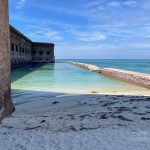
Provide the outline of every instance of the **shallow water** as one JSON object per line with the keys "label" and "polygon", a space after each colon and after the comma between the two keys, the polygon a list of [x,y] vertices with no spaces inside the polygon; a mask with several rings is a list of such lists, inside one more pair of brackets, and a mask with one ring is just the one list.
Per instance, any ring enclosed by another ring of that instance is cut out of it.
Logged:
{"label": "shallow water", "polygon": [[[96,93],[94,92],[103,93],[111,93],[115,94],[119,93],[126,94],[124,93],[131,94],[135,93],[140,94],[145,93],[149,93],[149,90],[121,81],[114,79],[110,77],[104,76],[100,74],[88,71],[69,64],[63,63],[56,63],[54,64],[34,64],[22,67],[15,69],[13,69],[12,74],[12,89],[32,90],[39,91],[61,92],[70,93]],[[95,64],[107,67],[112,67],[118,68],[119,67],[114,67],[119,63],[113,63],[116,64],[116,65],[112,65],[111,61],[102,64],[102,60],[99,61],[97,60],[90,61],[80,60],[80,62]],[[139,68],[135,65],[136,67],[132,70],[140,70],[140,68]],[[145,72],[149,72],[149,68],[147,68]],[[132,66],[127,68],[133,68],[133,64]],[[61,61],[65,61],[63,60],[58,60]],[[110,62],[110,66],[109,66],[109,62]]]}

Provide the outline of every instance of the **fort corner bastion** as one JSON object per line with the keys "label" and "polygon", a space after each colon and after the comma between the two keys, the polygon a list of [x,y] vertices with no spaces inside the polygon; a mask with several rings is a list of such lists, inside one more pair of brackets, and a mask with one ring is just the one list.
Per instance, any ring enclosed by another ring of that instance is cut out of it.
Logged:
{"label": "fort corner bastion", "polygon": [[54,46],[56,46],[52,43],[34,42],[33,42],[23,34],[15,28],[14,27],[10,25],[9,27],[10,31],[10,35],[11,59],[11,66],[14,67],[19,66],[24,64],[33,62],[34,63],[54,63],[55,61],[54,50]]}

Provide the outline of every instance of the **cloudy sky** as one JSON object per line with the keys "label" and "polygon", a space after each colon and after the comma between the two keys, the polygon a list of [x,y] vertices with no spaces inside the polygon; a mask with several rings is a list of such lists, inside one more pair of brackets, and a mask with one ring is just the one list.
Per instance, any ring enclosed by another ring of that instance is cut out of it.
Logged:
{"label": "cloudy sky", "polygon": [[133,58],[137,59],[141,58],[146,59],[150,58],[150,0],[9,0],[10,18],[10,23],[34,41],[52,42],[56,44],[55,51],[56,58],[87,58],[104,59]]}

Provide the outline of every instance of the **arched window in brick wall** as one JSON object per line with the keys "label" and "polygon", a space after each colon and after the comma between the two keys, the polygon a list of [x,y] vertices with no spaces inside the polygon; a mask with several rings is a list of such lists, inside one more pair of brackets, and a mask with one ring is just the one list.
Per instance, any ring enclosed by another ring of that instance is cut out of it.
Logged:
{"label": "arched window in brick wall", "polygon": [[19,48],[19,52],[21,53],[22,52],[21,49],[21,45]]}
{"label": "arched window in brick wall", "polygon": [[11,44],[11,50],[14,51],[15,47],[14,49],[14,44]]}
{"label": "arched window in brick wall", "polygon": [[45,53],[48,55],[50,55],[50,52],[48,51]]}
{"label": "arched window in brick wall", "polygon": [[36,52],[34,49],[32,52],[35,56]]}
{"label": "arched window in brick wall", "polygon": [[18,52],[18,45],[16,45],[16,52]]}
{"label": "arched window in brick wall", "polygon": [[43,55],[43,51],[40,51],[39,54],[42,55]]}

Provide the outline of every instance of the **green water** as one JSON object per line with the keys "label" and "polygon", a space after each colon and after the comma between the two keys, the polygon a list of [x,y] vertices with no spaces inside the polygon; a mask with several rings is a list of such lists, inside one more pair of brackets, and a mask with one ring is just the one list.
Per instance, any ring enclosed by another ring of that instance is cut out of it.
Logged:
{"label": "green water", "polygon": [[[110,77],[104,76],[100,74],[88,71],[69,64],[63,63],[56,63],[54,64],[34,64],[22,67],[15,69],[12,70],[12,89],[32,90],[37,91],[61,92],[74,93],[90,93],[94,91],[94,92],[105,93],[136,93],[149,92],[148,90],[131,84],[114,79]],[[89,63],[89,61],[85,62],[84,60],[84,63]],[[79,61],[83,62],[83,59]],[[59,62],[61,61],[63,60],[59,60]],[[91,63],[94,64],[96,63]]]}

